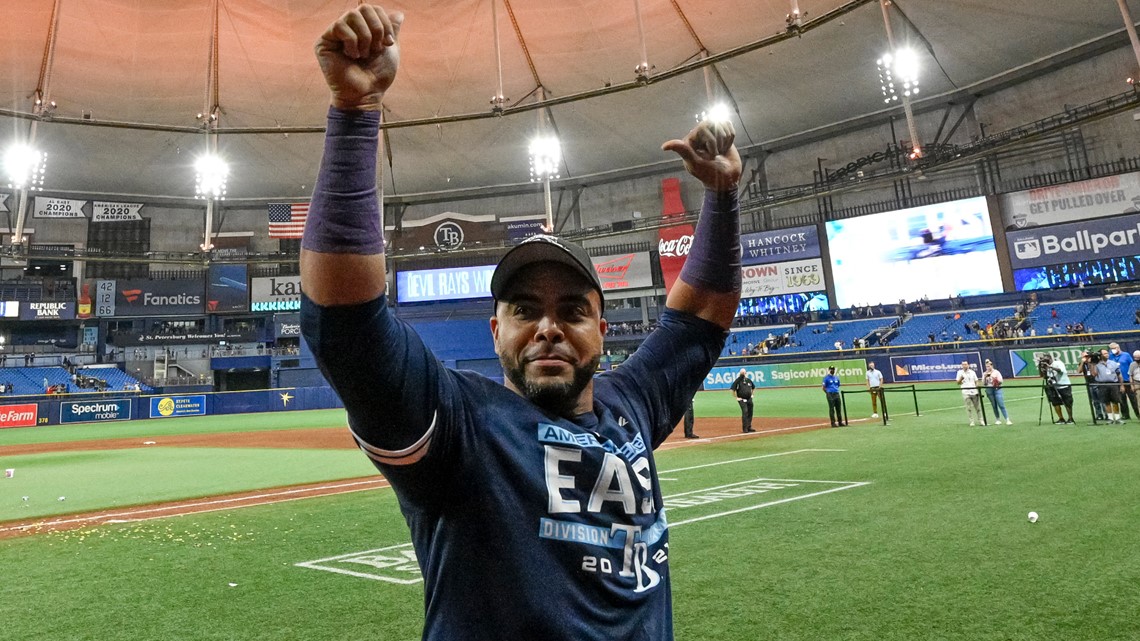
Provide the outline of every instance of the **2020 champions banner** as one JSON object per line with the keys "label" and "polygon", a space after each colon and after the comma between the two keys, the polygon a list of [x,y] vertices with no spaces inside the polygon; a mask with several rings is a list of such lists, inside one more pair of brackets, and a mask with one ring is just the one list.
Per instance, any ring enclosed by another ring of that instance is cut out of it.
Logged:
{"label": "2020 champions banner", "polygon": [[734,367],[714,367],[706,377],[704,385],[705,390],[728,390],[743,368],[747,377],[751,379],[757,388],[766,388],[796,386],[819,386],[829,367],[834,366],[842,385],[865,385],[866,360],[861,358],[809,362],[762,364],[751,364]]}

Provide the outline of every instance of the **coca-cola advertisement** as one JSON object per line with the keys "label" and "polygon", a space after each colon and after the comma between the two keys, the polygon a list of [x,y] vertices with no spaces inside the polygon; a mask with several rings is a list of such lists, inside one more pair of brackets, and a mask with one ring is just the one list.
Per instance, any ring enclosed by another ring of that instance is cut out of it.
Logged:
{"label": "coca-cola advertisement", "polygon": [[[688,256],[692,243],[694,230],[692,224],[681,224],[660,229],[658,250],[660,266],[665,283],[666,292],[669,292],[679,275]],[[662,180],[663,204],[662,218],[679,217],[685,213],[683,204],[680,197],[680,180],[675,177]]]}

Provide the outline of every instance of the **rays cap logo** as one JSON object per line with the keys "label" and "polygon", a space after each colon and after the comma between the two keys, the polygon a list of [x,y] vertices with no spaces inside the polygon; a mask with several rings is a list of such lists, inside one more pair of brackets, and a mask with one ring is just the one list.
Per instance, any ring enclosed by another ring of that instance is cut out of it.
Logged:
{"label": "rays cap logo", "polygon": [[568,267],[585,278],[597,292],[604,303],[603,287],[590,255],[579,245],[548,235],[539,234],[529,237],[508,252],[499,262],[492,277],[490,288],[493,298],[497,301],[502,299],[508,284],[521,270],[530,265],[545,262],[559,263]]}
{"label": "rays cap logo", "polygon": [[449,221],[441,224],[436,228],[433,238],[436,245],[441,249],[448,251],[459,249],[462,245],[464,240],[464,233],[462,227],[453,222]]}
{"label": "rays cap logo", "polygon": [[1030,260],[1041,256],[1041,245],[1038,238],[1027,238],[1014,241],[1014,250],[1016,257],[1022,260]]}

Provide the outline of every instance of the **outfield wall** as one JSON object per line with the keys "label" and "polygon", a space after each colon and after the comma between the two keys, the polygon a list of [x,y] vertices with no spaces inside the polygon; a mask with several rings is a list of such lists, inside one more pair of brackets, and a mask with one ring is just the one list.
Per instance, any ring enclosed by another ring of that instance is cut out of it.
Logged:
{"label": "outfield wall", "polygon": [[143,395],[127,395],[110,393],[102,395],[86,395],[23,401],[17,397],[0,405],[0,428],[10,428],[81,423],[115,422],[127,420],[153,419],[158,420],[175,417],[323,409],[343,407],[338,397],[328,386],[233,392],[201,392],[177,394]]}

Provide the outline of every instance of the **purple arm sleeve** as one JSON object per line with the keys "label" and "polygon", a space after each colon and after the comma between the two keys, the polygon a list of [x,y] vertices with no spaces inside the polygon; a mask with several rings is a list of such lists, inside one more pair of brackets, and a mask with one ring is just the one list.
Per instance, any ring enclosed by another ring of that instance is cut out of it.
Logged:
{"label": "purple arm sleeve", "polygon": [[330,107],[323,156],[302,241],[302,248],[323,253],[341,253],[370,255],[384,253],[383,227],[377,194],[376,169],[380,116],[379,112],[347,111]]}
{"label": "purple arm sleeve", "polygon": [[693,287],[722,293],[739,292],[741,288],[741,259],[739,205],[736,190],[724,192],[706,191],[702,211],[695,230],[693,244],[679,277]]}

